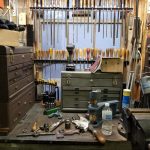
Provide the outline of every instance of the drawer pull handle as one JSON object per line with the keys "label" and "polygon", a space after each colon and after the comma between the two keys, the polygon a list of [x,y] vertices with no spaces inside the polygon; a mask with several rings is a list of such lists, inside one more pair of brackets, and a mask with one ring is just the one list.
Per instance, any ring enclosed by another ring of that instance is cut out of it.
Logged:
{"label": "drawer pull handle", "polygon": [[67,79],[66,82],[67,85],[70,85],[70,79]]}
{"label": "drawer pull handle", "polygon": [[90,82],[93,83],[93,79],[91,79]]}
{"label": "drawer pull handle", "polygon": [[21,112],[19,112],[18,114],[20,117],[21,113]]}
{"label": "drawer pull handle", "polygon": [[75,98],[75,101],[79,101],[79,98]]}
{"label": "drawer pull handle", "polygon": [[74,105],[77,107],[80,105],[76,103]]}
{"label": "drawer pull handle", "polygon": [[113,86],[117,86],[118,84],[117,79],[113,79],[112,84]]}

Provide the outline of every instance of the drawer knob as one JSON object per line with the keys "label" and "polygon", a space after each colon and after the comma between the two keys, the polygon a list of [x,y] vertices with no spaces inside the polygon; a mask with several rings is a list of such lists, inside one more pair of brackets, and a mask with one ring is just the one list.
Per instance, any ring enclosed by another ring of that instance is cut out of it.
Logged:
{"label": "drawer knob", "polygon": [[117,79],[113,79],[112,84],[113,86],[117,86],[118,84]]}
{"label": "drawer knob", "polygon": [[77,103],[73,104],[76,106],[74,107],[79,107],[79,104]]}
{"label": "drawer knob", "polygon": [[18,114],[20,117],[21,113],[21,112],[19,112]]}
{"label": "drawer knob", "polygon": [[93,80],[93,79],[91,79],[90,81],[92,84]]}

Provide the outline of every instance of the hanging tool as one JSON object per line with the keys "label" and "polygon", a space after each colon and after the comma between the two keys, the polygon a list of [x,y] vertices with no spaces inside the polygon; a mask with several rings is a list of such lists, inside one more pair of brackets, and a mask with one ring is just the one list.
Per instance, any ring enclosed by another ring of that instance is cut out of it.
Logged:
{"label": "hanging tool", "polygon": [[93,41],[93,23],[94,17],[93,19],[94,15],[94,10],[93,12],[94,6],[94,0],[91,0],[91,9],[92,7],[91,16],[91,44]]}
{"label": "hanging tool", "polygon": [[53,4],[51,0],[50,2],[50,38],[51,46],[52,48],[53,38],[53,27],[52,16],[53,18],[52,12],[52,8]]}
{"label": "hanging tool", "polygon": [[72,5],[73,11],[72,12],[73,24],[73,45],[74,43],[74,12],[75,4],[75,0],[72,0]]}
{"label": "hanging tool", "polygon": [[122,29],[121,27],[122,38],[124,35],[124,6],[125,8],[124,3],[125,0],[121,0],[120,2],[121,2],[122,15]]}
{"label": "hanging tool", "polygon": [[[43,12],[43,31],[45,31],[45,10],[44,8],[42,14]],[[43,4],[40,6],[45,7],[45,0],[41,0],[41,4]]]}
{"label": "hanging tool", "polygon": [[99,19],[98,28],[98,32],[100,32],[101,22],[101,8],[100,10],[101,6],[101,0],[99,0]]}
{"label": "hanging tool", "polygon": [[[80,26],[81,28],[82,20],[82,10],[80,10]],[[84,0],[80,0],[80,8],[82,8],[82,1]]]}
{"label": "hanging tool", "polygon": [[114,0],[114,12],[113,25],[113,46],[115,46],[115,42],[116,34],[116,0]]}
{"label": "hanging tool", "polygon": [[[88,8],[88,21],[87,30],[88,34],[89,32],[89,24],[90,12]],[[88,7],[89,9],[90,7],[90,0],[88,0]]]}
{"label": "hanging tool", "polygon": [[104,0],[106,1],[106,38],[107,36],[107,32],[108,20],[108,0]]}
{"label": "hanging tool", "polygon": [[118,5],[117,3],[118,8],[117,15],[117,25],[116,38],[118,38],[119,30],[119,22],[120,14],[119,16],[120,13],[119,8],[120,4],[120,0],[118,0]]}
{"label": "hanging tool", "polygon": [[78,20],[79,12],[78,7],[79,9],[78,5],[79,6],[78,3],[79,2],[78,0],[76,4],[78,4],[76,5],[77,9],[76,8],[77,11],[76,16],[77,14],[76,26],[76,30],[77,34],[76,35],[76,42],[78,42]]}
{"label": "hanging tool", "polygon": [[103,39],[104,37],[104,33],[105,25],[104,27],[105,19],[105,10],[104,12],[105,8],[104,10],[105,4],[105,0],[103,0]]}
{"label": "hanging tool", "polygon": [[59,19],[60,5],[60,2],[62,2],[57,0],[57,9],[58,7],[57,12],[57,44],[59,41],[59,28],[60,24]]}
{"label": "hanging tool", "polygon": [[54,12],[52,13],[54,13],[53,18],[53,48],[55,48],[55,32],[56,34],[55,29],[55,24],[56,26],[55,21],[56,18],[55,13],[56,2],[55,0],[55,4],[53,0],[53,2],[53,8]]}
{"label": "hanging tool", "polygon": [[113,14],[112,8],[113,0],[110,0],[109,6],[110,5],[111,6],[110,15],[110,34],[112,39],[112,33],[113,35],[112,31],[113,33],[113,16],[112,18]]}
{"label": "hanging tool", "polygon": [[86,11],[85,12],[86,4],[86,0],[83,0],[84,4],[83,3],[84,13],[84,40],[85,38],[85,23]]}

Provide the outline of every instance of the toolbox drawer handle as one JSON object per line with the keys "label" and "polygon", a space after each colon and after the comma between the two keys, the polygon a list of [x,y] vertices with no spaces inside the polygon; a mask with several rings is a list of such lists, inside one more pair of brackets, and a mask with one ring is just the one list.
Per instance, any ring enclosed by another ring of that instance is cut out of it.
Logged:
{"label": "toolbox drawer handle", "polygon": [[104,89],[103,91],[106,95],[108,93],[108,89]]}
{"label": "toolbox drawer handle", "polygon": [[90,79],[90,81],[92,84],[94,80],[92,79]]}
{"label": "toolbox drawer handle", "polygon": [[20,103],[22,102],[18,101],[18,105],[22,104]]}
{"label": "toolbox drawer handle", "polygon": [[73,104],[77,107],[79,107],[79,104],[77,103]]}
{"label": "toolbox drawer handle", "polygon": [[21,116],[21,112],[18,112],[18,116]]}
{"label": "toolbox drawer handle", "polygon": [[79,101],[79,98],[76,98],[73,100],[78,101]]}
{"label": "toolbox drawer handle", "polygon": [[113,86],[117,86],[118,84],[118,83],[117,79],[113,79],[112,84]]}

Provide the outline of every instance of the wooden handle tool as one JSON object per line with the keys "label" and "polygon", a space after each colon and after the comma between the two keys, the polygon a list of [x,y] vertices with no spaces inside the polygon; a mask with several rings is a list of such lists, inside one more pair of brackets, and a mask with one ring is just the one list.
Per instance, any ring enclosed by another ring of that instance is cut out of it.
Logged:
{"label": "wooden handle tool", "polygon": [[106,143],[106,140],[104,136],[101,132],[99,132],[92,127],[92,125],[90,125],[89,124],[88,129],[96,138],[99,142],[99,143],[104,144]]}

